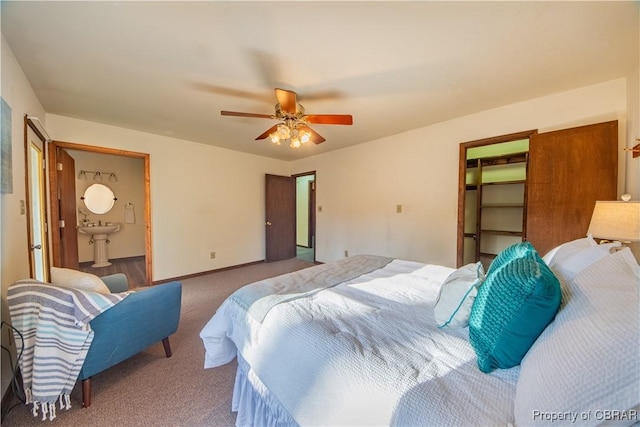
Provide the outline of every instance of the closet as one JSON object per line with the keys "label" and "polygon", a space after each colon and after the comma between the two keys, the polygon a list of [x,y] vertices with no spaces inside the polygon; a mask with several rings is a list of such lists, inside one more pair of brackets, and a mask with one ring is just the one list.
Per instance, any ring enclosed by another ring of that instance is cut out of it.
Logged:
{"label": "closet", "polygon": [[[529,148],[527,139],[488,146],[482,148],[492,148],[503,154],[487,156],[479,150],[469,150],[467,164],[468,173],[466,187],[468,198],[475,199],[474,203],[467,208],[475,212],[468,217],[473,218],[468,226],[472,230],[466,234],[475,241],[473,260],[481,260],[488,265],[495,255],[507,246],[522,241],[526,234],[526,177],[527,173],[528,151],[517,151],[523,148]],[[515,146],[517,152],[512,152]]]}
{"label": "closet", "polygon": [[617,153],[618,139],[617,120],[603,123],[543,133],[532,130],[492,138],[460,143],[457,266],[481,260],[486,269],[496,254],[513,243],[529,240],[542,256],[559,243],[585,236],[596,200],[615,200],[617,193]]}

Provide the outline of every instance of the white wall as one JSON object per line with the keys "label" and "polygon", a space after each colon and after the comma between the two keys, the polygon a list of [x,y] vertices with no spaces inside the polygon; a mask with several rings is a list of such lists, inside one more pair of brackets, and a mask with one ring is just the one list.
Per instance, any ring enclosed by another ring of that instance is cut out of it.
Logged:
{"label": "white wall", "polygon": [[[44,110],[24,75],[4,37],[1,38],[1,69],[0,73],[1,90],[0,94],[11,108],[12,118],[11,124],[12,146],[13,192],[9,194],[0,194],[0,245],[1,309],[2,321],[10,322],[10,318],[6,299],[8,286],[20,278],[29,277],[29,268],[26,215],[21,212],[20,202],[26,200],[25,181],[24,134],[24,114],[35,116],[45,121],[45,115]],[[2,392],[4,392],[11,377],[9,363],[3,350],[2,355]],[[3,345],[8,346],[8,335],[3,327],[1,340]]]}
{"label": "white wall", "polygon": [[[47,129],[54,140],[119,149],[150,154],[151,209],[153,281],[161,280],[264,259],[264,173],[289,175],[289,163],[196,143],[55,115],[47,114]],[[209,259],[212,251],[216,251],[216,260]]]}
{"label": "white wall", "polygon": [[[625,138],[626,140],[626,147],[630,148],[637,144],[640,144],[640,43],[638,43],[638,60],[635,65],[635,69],[630,71],[627,90],[628,95],[627,100],[627,108],[629,121]],[[640,200],[640,158],[633,158],[629,152],[626,158],[627,175],[626,186],[626,192],[633,195],[635,200]],[[638,19],[640,28],[640,13]]]}
{"label": "white wall", "polygon": [[13,192],[9,194],[1,194],[0,199],[1,219],[0,223],[1,239],[2,278],[3,302],[6,295],[6,284],[29,275],[29,269],[26,232],[27,228],[26,215],[20,211],[20,202],[26,199],[25,181],[24,114],[38,117],[45,122],[45,112],[23,73],[8,45],[2,36],[1,87],[1,95],[10,107],[12,111],[12,155],[13,177]]}
{"label": "white wall", "polygon": [[[346,249],[351,254],[370,253],[455,267],[456,255],[458,163],[459,143],[531,129],[541,132],[618,119],[620,132],[619,193],[624,192],[625,182],[638,181],[638,165],[625,171],[625,156],[631,156],[623,151],[627,136],[627,79],[610,81],[490,110],[374,141],[293,162],[292,173],[315,169],[317,178],[316,203],[323,211],[317,213],[316,258],[324,262],[342,258]],[[638,199],[638,187],[627,185],[627,191],[632,193],[634,201]],[[397,204],[403,204],[403,213],[396,213]]]}

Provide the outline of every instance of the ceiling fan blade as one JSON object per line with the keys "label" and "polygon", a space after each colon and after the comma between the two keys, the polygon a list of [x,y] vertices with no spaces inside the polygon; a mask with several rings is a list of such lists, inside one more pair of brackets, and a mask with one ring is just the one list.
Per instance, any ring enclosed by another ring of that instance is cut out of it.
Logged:
{"label": "ceiling fan blade", "polygon": [[267,138],[271,133],[275,132],[277,128],[277,124],[275,125],[274,125],[266,131],[257,137],[256,136],[255,140],[259,140]]}
{"label": "ceiling fan blade", "polygon": [[328,124],[349,125],[353,125],[353,119],[351,115],[305,115],[304,117],[307,122],[315,124]]}
{"label": "ceiling fan blade", "polygon": [[196,90],[197,90],[219,95],[243,98],[255,100],[271,104],[273,99],[271,94],[257,93],[226,87],[198,81],[189,81],[186,83]]}
{"label": "ceiling fan blade", "polygon": [[323,137],[308,126],[304,125],[299,125],[298,128],[300,130],[306,131],[310,133],[311,135],[311,141],[316,145],[321,143],[325,141],[325,138]]}
{"label": "ceiling fan blade", "polygon": [[270,119],[274,117],[272,115],[253,113],[236,112],[230,111],[223,111],[225,110],[221,111],[221,115],[226,116],[250,117],[257,118],[268,118]]}
{"label": "ceiling fan blade", "polygon": [[276,88],[275,91],[278,102],[282,111],[286,113],[292,114],[296,114],[297,110],[297,96],[295,92],[278,88]]}

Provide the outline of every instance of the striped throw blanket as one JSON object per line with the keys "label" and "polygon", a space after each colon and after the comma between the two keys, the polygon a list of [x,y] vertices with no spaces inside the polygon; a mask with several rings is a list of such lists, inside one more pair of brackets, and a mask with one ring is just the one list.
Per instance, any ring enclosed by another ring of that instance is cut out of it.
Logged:
{"label": "striped throw blanket", "polygon": [[89,323],[94,318],[124,299],[130,293],[103,294],[75,289],[54,286],[34,280],[20,280],[9,287],[7,299],[13,325],[22,335],[14,332],[18,354],[22,354],[19,363],[23,379],[27,404],[33,403],[32,411],[35,417],[41,409],[43,418],[55,419],[56,401],[60,401],[60,409],[67,409],[71,408],[69,395],[74,386],[94,336]]}

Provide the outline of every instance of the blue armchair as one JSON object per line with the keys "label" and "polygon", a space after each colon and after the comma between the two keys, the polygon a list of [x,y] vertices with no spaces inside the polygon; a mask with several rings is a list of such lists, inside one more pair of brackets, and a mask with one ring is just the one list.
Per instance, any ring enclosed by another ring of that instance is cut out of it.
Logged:
{"label": "blue armchair", "polygon": [[[115,306],[96,317],[90,323],[94,337],[78,377],[82,382],[82,391],[83,407],[89,407],[91,403],[91,377],[115,365],[144,350],[151,345],[162,341],[167,358],[172,356],[168,337],[176,332],[179,322],[181,303],[181,283],[177,281],[137,290]],[[119,273],[101,278],[113,293],[126,291],[128,287],[127,277],[123,274]]]}

